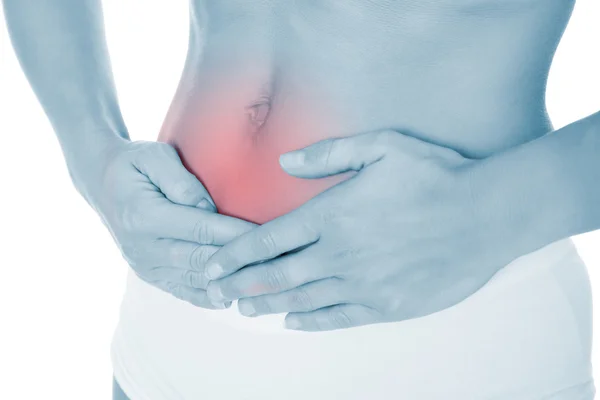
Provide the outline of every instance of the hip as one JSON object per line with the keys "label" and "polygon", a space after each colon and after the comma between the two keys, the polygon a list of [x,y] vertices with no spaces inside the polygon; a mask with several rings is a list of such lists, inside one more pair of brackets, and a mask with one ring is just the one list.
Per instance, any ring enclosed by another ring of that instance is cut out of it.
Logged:
{"label": "hip", "polygon": [[308,397],[353,399],[402,397],[420,399],[465,398],[492,399],[539,399],[568,390],[583,390],[580,385],[591,385],[591,293],[586,268],[569,238],[519,258],[508,265],[474,295],[453,307],[422,318],[394,323],[379,324],[333,332],[311,333],[285,331],[279,323],[284,315],[248,319],[238,314],[234,306],[229,310],[204,310],[182,302],[144,283],[131,274],[112,348],[115,375],[126,391],[139,392],[139,399],[254,398],[267,399],[274,398],[303,399]]}

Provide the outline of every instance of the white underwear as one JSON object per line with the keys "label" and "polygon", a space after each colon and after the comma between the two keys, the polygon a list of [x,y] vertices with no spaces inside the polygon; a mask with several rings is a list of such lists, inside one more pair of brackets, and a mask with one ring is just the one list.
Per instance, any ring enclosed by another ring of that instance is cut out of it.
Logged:
{"label": "white underwear", "polygon": [[113,339],[112,356],[115,377],[131,400],[330,400],[398,400],[511,399],[593,400],[595,390],[592,376],[591,355],[592,334],[591,291],[586,268],[570,239],[564,239],[515,260],[493,277],[484,287],[464,301],[446,310],[418,319],[320,333],[287,331],[283,327],[284,314],[253,318],[241,317],[234,302],[230,310],[205,310],[176,299],[142,281],[133,272],[129,274],[126,294],[122,303],[120,320]]}

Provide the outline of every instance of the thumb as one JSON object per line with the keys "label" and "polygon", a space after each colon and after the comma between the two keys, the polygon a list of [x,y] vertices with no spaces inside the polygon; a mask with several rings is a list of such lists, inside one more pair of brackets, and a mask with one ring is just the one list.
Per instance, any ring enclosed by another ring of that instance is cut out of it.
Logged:
{"label": "thumb", "polygon": [[172,202],[177,204],[202,208],[208,211],[216,211],[216,207],[207,190],[197,178],[185,168],[175,148],[166,143],[158,142],[152,142],[152,146],[147,146],[136,160],[135,165],[138,170],[147,176],[154,185],[158,187],[165,197]]}
{"label": "thumb", "polygon": [[365,167],[378,161],[383,158],[387,151],[387,144],[391,141],[388,137],[389,131],[363,133],[349,137],[327,139],[308,146],[302,149],[282,154],[279,159],[281,167],[290,175],[302,178],[321,178],[350,171],[358,171]]}

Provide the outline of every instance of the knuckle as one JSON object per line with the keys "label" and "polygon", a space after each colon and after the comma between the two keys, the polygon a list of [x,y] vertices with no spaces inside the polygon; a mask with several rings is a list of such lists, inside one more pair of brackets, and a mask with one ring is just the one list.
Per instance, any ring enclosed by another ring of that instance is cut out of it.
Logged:
{"label": "knuckle", "polygon": [[302,289],[298,289],[293,292],[290,296],[289,302],[292,309],[296,309],[300,311],[309,311],[314,309],[313,306],[312,301],[310,297],[306,291]]}
{"label": "knuckle", "polygon": [[258,240],[257,246],[261,251],[262,254],[264,252],[267,257],[271,257],[276,255],[277,246],[276,241],[271,232],[267,232],[258,236],[257,242]]}
{"label": "knuckle", "polygon": [[192,271],[188,270],[184,270],[182,273],[182,282],[184,282],[187,286],[195,288],[197,287],[199,282],[198,281],[196,273]]}
{"label": "knuckle", "polygon": [[190,256],[189,265],[193,270],[198,271],[202,270],[205,264],[209,257],[208,251],[206,246],[198,246],[191,252]]}
{"label": "knuckle", "polygon": [[198,220],[194,225],[193,238],[195,238],[198,243],[206,244],[210,245],[214,244],[214,237],[212,229],[210,229],[206,221],[202,220]]}
{"label": "knuckle", "polygon": [[280,290],[286,286],[286,279],[285,275],[280,268],[274,267],[266,268],[264,272],[264,281],[268,288],[274,290]]}
{"label": "knuckle", "polygon": [[320,158],[317,161],[321,163],[324,167],[328,167],[331,161],[332,154],[333,154],[337,146],[339,146],[339,141],[335,139],[328,139],[323,142],[322,150],[316,155]]}

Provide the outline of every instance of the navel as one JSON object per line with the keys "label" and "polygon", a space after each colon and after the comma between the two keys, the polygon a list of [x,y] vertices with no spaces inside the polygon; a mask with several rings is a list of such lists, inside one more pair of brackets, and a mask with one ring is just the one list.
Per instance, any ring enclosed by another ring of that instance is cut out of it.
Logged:
{"label": "navel", "polygon": [[249,122],[255,129],[259,129],[263,126],[267,119],[270,111],[271,106],[270,99],[266,98],[258,100],[258,102],[254,103],[246,108],[246,114],[248,118]]}
{"label": "navel", "polygon": [[257,89],[253,96],[249,97],[250,100],[244,109],[246,116],[249,129],[255,136],[259,136],[270,116],[273,105],[276,97],[277,81],[276,74],[271,67],[266,67],[262,73],[264,75],[259,78],[257,77],[262,83]]}

